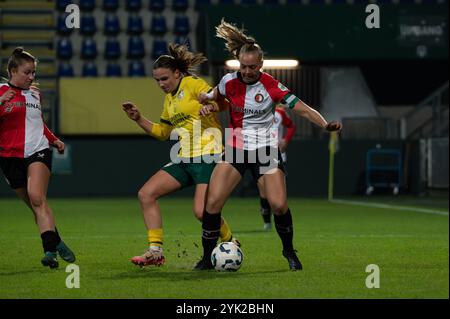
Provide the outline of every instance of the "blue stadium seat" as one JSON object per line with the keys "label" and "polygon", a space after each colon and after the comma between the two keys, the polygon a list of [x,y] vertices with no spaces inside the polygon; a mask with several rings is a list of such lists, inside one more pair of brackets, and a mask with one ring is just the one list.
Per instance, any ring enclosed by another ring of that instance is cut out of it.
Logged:
{"label": "blue stadium seat", "polygon": [[118,9],[119,5],[119,0],[103,0],[103,4],[102,7],[104,11],[110,11],[114,12]]}
{"label": "blue stadium seat", "polygon": [[143,31],[144,31],[142,18],[138,15],[136,14],[132,14],[128,16],[127,30],[127,34],[135,35],[139,35],[143,33]]}
{"label": "blue stadium seat", "polygon": [[165,8],[165,0],[150,0],[149,5],[149,10],[153,12],[162,12]]}
{"label": "blue stadium seat", "polygon": [[57,44],[57,56],[59,59],[68,60],[72,58],[73,54],[73,50],[71,40],[70,42],[69,38],[60,38]]}
{"label": "blue stadium seat", "polygon": [[144,42],[142,38],[138,36],[132,36],[128,38],[128,43],[127,58],[130,59],[140,59],[144,57],[145,53],[145,51]]}
{"label": "blue stadium seat", "polygon": [[104,34],[108,36],[115,36],[119,34],[120,32],[120,21],[117,15],[113,14],[108,14],[105,16],[104,25]]}
{"label": "blue stadium seat", "polygon": [[57,33],[60,35],[69,35],[73,30],[73,28],[68,28],[66,25],[66,19],[68,15],[68,13],[62,13],[58,16],[57,25]]}
{"label": "blue stadium seat", "polygon": [[188,48],[192,51],[193,49],[189,37],[185,36],[176,36],[174,42],[177,44],[187,45]]}
{"label": "blue stadium seat", "polygon": [[145,68],[145,66],[143,62],[139,60],[134,60],[136,61],[131,61],[129,62],[128,71],[128,76],[133,77],[142,77],[146,75]]}
{"label": "blue stadium seat", "polygon": [[59,64],[58,71],[58,76],[61,77],[72,77],[74,76],[74,72],[73,67],[70,63],[66,62],[62,62]]}
{"label": "blue stadium seat", "polygon": [[187,35],[190,31],[190,27],[189,18],[186,16],[176,16],[175,18],[174,29],[173,31],[175,35]]}
{"label": "blue stadium seat", "polygon": [[95,34],[97,30],[95,17],[91,15],[83,15],[82,13],[80,21],[80,34],[86,36],[91,36]]}
{"label": "blue stadium seat", "polygon": [[255,5],[257,3],[256,0],[241,0],[241,5]]}
{"label": "blue stadium seat", "polygon": [[57,0],[56,3],[56,8],[58,11],[65,12],[65,10],[67,6],[68,5],[72,3],[72,1],[70,0]]}
{"label": "blue stadium seat", "polygon": [[82,76],[85,77],[97,77],[98,75],[97,67],[95,63],[91,61],[90,62],[86,62],[83,64],[82,71]]}
{"label": "blue stadium seat", "polygon": [[105,75],[108,77],[120,77],[122,76],[122,72],[121,67],[119,64],[110,62],[110,63],[107,64],[106,69]]}
{"label": "blue stadium seat", "polygon": [[196,0],[195,2],[194,9],[196,10],[200,10],[201,7],[206,5],[210,5],[211,4],[211,0]]}
{"label": "blue stadium seat", "polygon": [[154,39],[153,44],[152,53],[152,57],[153,59],[157,59],[160,55],[168,54],[168,45],[166,41],[162,39]]}
{"label": "blue stadium seat", "polygon": [[93,38],[86,38],[82,40],[81,51],[81,58],[84,59],[95,59],[97,55],[97,45]]}
{"label": "blue stadium seat", "polygon": [[152,18],[150,30],[150,33],[154,35],[162,35],[166,33],[167,31],[167,27],[166,20],[165,16],[161,15],[154,15]]}
{"label": "blue stadium seat", "polygon": [[172,5],[172,10],[176,12],[185,12],[188,8],[189,5],[188,0],[173,0]]}
{"label": "blue stadium seat", "polygon": [[138,11],[142,8],[142,4],[141,0],[126,0],[126,2],[125,7],[127,11]]}
{"label": "blue stadium seat", "polygon": [[84,12],[91,12],[95,9],[96,3],[96,1],[94,0],[80,0],[79,5],[80,10]]}
{"label": "blue stadium seat", "polygon": [[105,43],[104,54],[104,58],[108,60],[112,59],[116,59],[120,58],[121,54],[121,50],[120,43],[116,38],[109,38]]}

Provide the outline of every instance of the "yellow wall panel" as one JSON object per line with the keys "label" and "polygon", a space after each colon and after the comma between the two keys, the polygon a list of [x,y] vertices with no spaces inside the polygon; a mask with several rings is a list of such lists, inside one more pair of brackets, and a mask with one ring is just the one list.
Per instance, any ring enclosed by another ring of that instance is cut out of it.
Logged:
{"label": "yellow wall panel", "polygon": [[153,121],[159,121],[164,99],[164,94],[158,87],[156,82],[150,78],[97,78],[93,79],[81,78],[60,78],[60,130],[62,134],[144,134],[143,130],[127,117],[122,108],[121,104],[125,101],[130,101],[136,104],[144,116]]}

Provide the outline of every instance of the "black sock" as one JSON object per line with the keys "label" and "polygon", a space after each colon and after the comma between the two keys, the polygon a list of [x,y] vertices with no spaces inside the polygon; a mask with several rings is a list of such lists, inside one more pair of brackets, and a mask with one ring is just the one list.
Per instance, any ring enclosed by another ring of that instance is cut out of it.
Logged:
{"label": "black sock", "polygon": [[57,237],[57,246],[62,240],[60,236],[56,227],[55,228],[55,233]]}
{"label": "black sock", "polygon": [[279,236],[282,242],[283,250],[288,251],[293,251],[293,228],[292,217],[289,207],[287,211],[284,215],[274,215],[274,220],[276,229]]}
{"label": "black sock", "polygon": [[216,247],[217,241],[220,235],[221,217],[221,213],[215,214],[210,214],[205,209],[202,224],[202,243],[204,252],[203,257],[205,259],[210,260],[210,257],[213,250]]}
{"label": "black sock", "polygon": [[265,198],[260,197],[260,207],[261,205],[260,211],[264,221],[264,223],[271,223],[271,208],[269,203],[267,199]]}
{"label": "black sock", "polygon": [[42,243],[44,251],[44,253],[47,252],[56,252],[56,247],[58,243],[58,238],[55,232],[53,231],[45,231],[45,232],[41,234]]}

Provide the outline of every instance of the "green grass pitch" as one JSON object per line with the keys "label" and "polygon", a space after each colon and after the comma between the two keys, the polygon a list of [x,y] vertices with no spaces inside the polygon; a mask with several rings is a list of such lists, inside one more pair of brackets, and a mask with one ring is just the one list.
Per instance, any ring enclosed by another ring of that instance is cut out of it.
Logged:
{"label": "green grass pitch", "polygon": [[[195,272],[191,270],[201,254],[201,226],[191,212],[192,200],[187,198],[165,198],[160,201],[164,223],[166,264],[159,268],[138,268],[129,262],[130,257],[142,253],[146,247],[146,232],[137,199],[49,199],[63,238],[78,256],[76,262],[80,270],[80,289],[66,289],[66,263],[60,259],[60,268],[54,271],[40,265],[42,250],[39,234],[29,210],[18,199],[0,199],[0,299],[17,298],[230,298],[269,298],[273,299],[308,298],[449,298],[449,215],[441,215],[330,203],[324,200],[288,199],[294,221],[294,243],[304,267],[302,272],[290,272],[286,261],[281,254],[281,243],[275,231],[263,232],[257,199],[230,198],[223,212],[235,235],[241,240],[244,259],[241,269],[235,273]],[[367,275],[366,266],[370,264],[377,264],[380,270],[380,288],[368,289],[365,284]],[[434,207],[448,211],[448,207]]]}

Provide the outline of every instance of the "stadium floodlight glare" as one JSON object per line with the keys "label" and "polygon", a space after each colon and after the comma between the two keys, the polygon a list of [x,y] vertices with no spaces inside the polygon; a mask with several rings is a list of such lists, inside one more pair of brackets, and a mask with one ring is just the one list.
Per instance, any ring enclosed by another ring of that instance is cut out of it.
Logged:
{"label": "stadium floodlight glare", "polygon": [[[287,59],[285,60],[264,60],[263,67],[264,68],[281,68],[285,69],[290,68],[297,68],[299,63],[298,60],[291,59]],[[228,60],[224,63],[228,68],[237,69],[239,68],[239,61],[237,60]]]}

